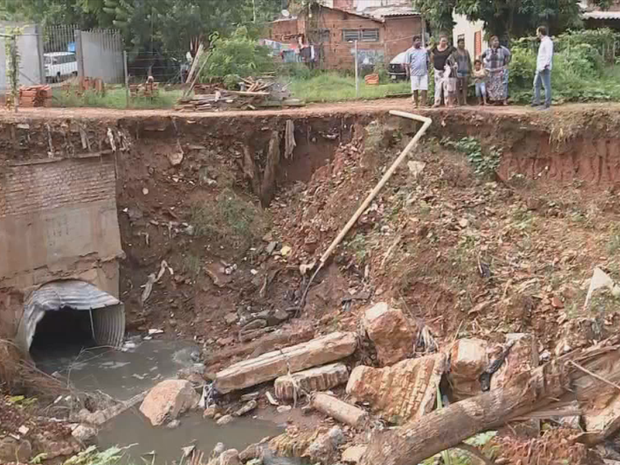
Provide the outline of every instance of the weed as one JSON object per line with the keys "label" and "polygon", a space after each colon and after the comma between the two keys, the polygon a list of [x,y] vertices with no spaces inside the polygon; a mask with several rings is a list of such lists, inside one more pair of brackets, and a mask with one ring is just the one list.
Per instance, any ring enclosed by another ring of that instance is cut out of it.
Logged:
{"label": "weed", "polygon": [[[125,90],[120,88],[107,90],[104,95],[91,91],[87,91],[80,95],[73,93],[69,93],[59,88],[54,92],[53,99],[53,104],[57,107],[94,107],[118,109],[127,109],[127,98]],[[183,93],[179,90],[173,91],[161,91],[156,97],[141,97],[135,98],[130,101],[130,107],[140,109],[163,108],[172,108],[176,103]]]}
{"label": "weed", "polygon": [[215,241],[220,241],[223,246],[236,247],[249,247],[252,241],[259,239],[265,234],[269,226],[269,219],[266,213],[250,202],[242,198],[231,189],[224,189],[217,197],[214,202],[194,206],[192,210],[192,223],[195,227],[197,236],[211,239]]}
{"label": "weed", "polygon": [[65,461],[63,465],[113,465],[118,463],[122,459],[123,451],[124,450],[117,447],[112,447],[104,451],[98,451],[94,445]]}
{"label": "weed", "polygon": [[183,269],[183,272],[191,275],[195,277],[199,275],[202,267],[202,263],[201,258],[197,256],[190,253],[190,254],[184,256],[182,265]]}
{"label": "weed", "polygon": [[501,148],[494,146],[490,147],[488,151],[484,151],[479,140],[473,137],[466,137],[454,142],[447,138],[442,140],[443,144],[456,150],[464,154],[477,175],[485,177],[494,174],[500,166],[502,152]]}
{"label": "weed", "polygon": [[620,230],[614,225],[611,229],[609,238],[606,245],[607,254],[610,256],[615,256],[620,250]]}
{"label": "weed", "polygon": [[359,85],[359,95],[356,97],[356,90],[355,79],[352,77],[347,77],[334,73],[325,73],[308,79],[292,78],[289,88],[294,96],[307,102],[329,102],[359,100],[368,100],[384,98],[389,95],[400,94],[409,94],[410,90],[409,83],[405,82],[385,84],[376,86],[370,86],[361,81]]}
{"label": "weed", "polygon": [[348,246],[355,256],[358,262],[362,263],[368,255],[368,246],[365,234],[358,233],[352,240],[348,242]]}

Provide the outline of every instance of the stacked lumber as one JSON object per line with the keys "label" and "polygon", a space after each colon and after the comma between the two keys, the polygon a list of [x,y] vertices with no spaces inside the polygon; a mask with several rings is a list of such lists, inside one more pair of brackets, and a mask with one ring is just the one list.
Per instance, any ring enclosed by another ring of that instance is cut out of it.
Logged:
{"label": "stacked lumber", "polygon": [[37,85],[35,86],[21,87],[19,92],[20,106],[23,107],[51,107],[52,99],[52,93],[51,86],[47,85]]}
{"label": "stacked lumber", "polygon": [[257,79],[250,77],[248,78],[242,78],[243,83],[248,86],[246,90],[249,92],[261,92],[266,91],[274,85],[276,81],[270,81],[261,79]]}

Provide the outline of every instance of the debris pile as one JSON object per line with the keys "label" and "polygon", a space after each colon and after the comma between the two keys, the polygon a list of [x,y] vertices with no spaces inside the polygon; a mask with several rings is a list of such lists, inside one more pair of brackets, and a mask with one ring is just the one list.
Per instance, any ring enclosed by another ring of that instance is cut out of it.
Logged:
{"label": "debris pile", "polygon": [[153,98],[159,95],[159,83],[154,81],[153,77],[149,77],[145,83],[136,85],[129,85],[130,95],[133,99],[142,97],[143,98]]}
{"label": "debris pile", "polygon": [[240,90],[226,90],[217,85],[205,84],[195,84],[193,88],[194,96],[185,95],[179,100],[175,110],[180,111],[212,111],[237,109],[244,110],[253,110],[263,107],[273,107],[304,106],[300,100],[288,98],[289,94],[286,88],[272,78],[255,79],[251,78],[243,78],[240,84]]}
{"label": "debris pile", "polygon": [[47,85],[34,85],[36,86],[21,87],[19,91],[20,105],[22,107],[52,107],[52,91],[51,86]]}

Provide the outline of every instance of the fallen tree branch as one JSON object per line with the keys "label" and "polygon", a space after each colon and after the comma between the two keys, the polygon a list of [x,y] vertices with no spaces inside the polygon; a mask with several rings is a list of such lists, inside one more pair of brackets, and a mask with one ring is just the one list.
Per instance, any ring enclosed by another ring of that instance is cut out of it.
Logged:
{"label": "fallen tree branch", "polygon": [[571,360],[569,363],[578,369],[587,374],[608,385],[620,390],[620,385],[619,385],[608,380],[590,371]]}
{"label": "fallen tree branch", "polygon": [[[421,462],[445,450],[456,447],[463,441],[481,432],[498,428],[512,420],[566,399],[560,399],[565,395],[585,403],[594,398],[605,384],[620,382],[620,347],[610,340],[588,350],[579,350],[516,377],[509,385],[451,405],[443,409],[435,411],[416,421],[411,422],[399,428],[378,433],[372,439],[359,465],[408,465]],[[577,363],[584,369],[599,376],[594,377],[573,365]],[[614,428],[619,429],[620,425],[620,421],[614,423]],[[608,436],[613,433],[608,429],[604,434]],[[601,374],[605,374],[605,381],[600,380]]]}

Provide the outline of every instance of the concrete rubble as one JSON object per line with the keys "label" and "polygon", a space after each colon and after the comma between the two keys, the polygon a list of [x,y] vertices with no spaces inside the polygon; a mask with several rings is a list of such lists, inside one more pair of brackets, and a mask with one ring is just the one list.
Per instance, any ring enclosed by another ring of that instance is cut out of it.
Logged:
{"label": "concrete rubble", "polygon": [[196,408],[199,402],[200,398],[189,381],[181,380],[166,380],[155,386],[147,395],[140,407],[140,411],[150,420],[153,426],[159,426],[177,418],[183,413],[189,410]]}
{"label": "concrete rubble", "polygon": [[365,411],[347,403],[333,396],[331,396],[325,393],[317,393],[312,400],[312,406],[316,409],[337,420],[356,428],[362,428],[368,423],[368,415]]}
{"label": "concrete rubble", "polygon": [[273,380],[290,372],[296,372],[342,359],[353,354],[357,346],[357,339],[354,333],[337,332],[313,340],[309,342],[267,353],[258,357],[237,363],[217,373],[215,380],[215,387],[220,393],[225,394],[236,390],[240,390]]}
{"label": "concrete rubble", "polygon": [[332,388],[346,383],[349,377],[347,366],[341,363],[336,363],[299,372],[293,374],[280,377],[275,380],[274,387],[276,397],[281,400],[289,400],[297,398],[304,392],[308,393],[318,391],[325,391]]}
{"label": "concrete rubble", "polygon": [[489,358],[487,352],[488,343],[480,339],[460,339],[454,343],[450,352],[450,371],[449,378],[455,398],[460,400],[477,395],[481,392],[480,376],[487,367],[489,363]]}
{"label": "concrete rubble", "polygon": [[437,390],[443,374],[447,371],[448,357],[441,353],[420,358],[404,360],[391,367],[379,369],[365,366],[357,366],[351,374],[346,389],[347,394],[358,402],[368,402],[373,411],[381,415],[385,420],[395,424],[400,424],[406,421],[417,419],[433,410],[436,405],[436,398]]}
{"label": "concrete rubble", "polygon": [[506,339],[507,343],[514,343],[507,356],[504,362],[497,372],[492,375],[491,382],[491,390],[499,389],[507,385],[513,379],[520,374],[531,371],[539,366],[538,349],[538,343],[536,339],[533,335],[520,333],[506,334]]}
{"label": "concrete rubble", "polygon": [[387,303],[378,303],[364,313],[363,324],[368,336],[376,348],[378,360],[382,366],[389,366],[413,355],[416,343],[416,331],[405,316],[401,310],[393,309],[389,307]]}

